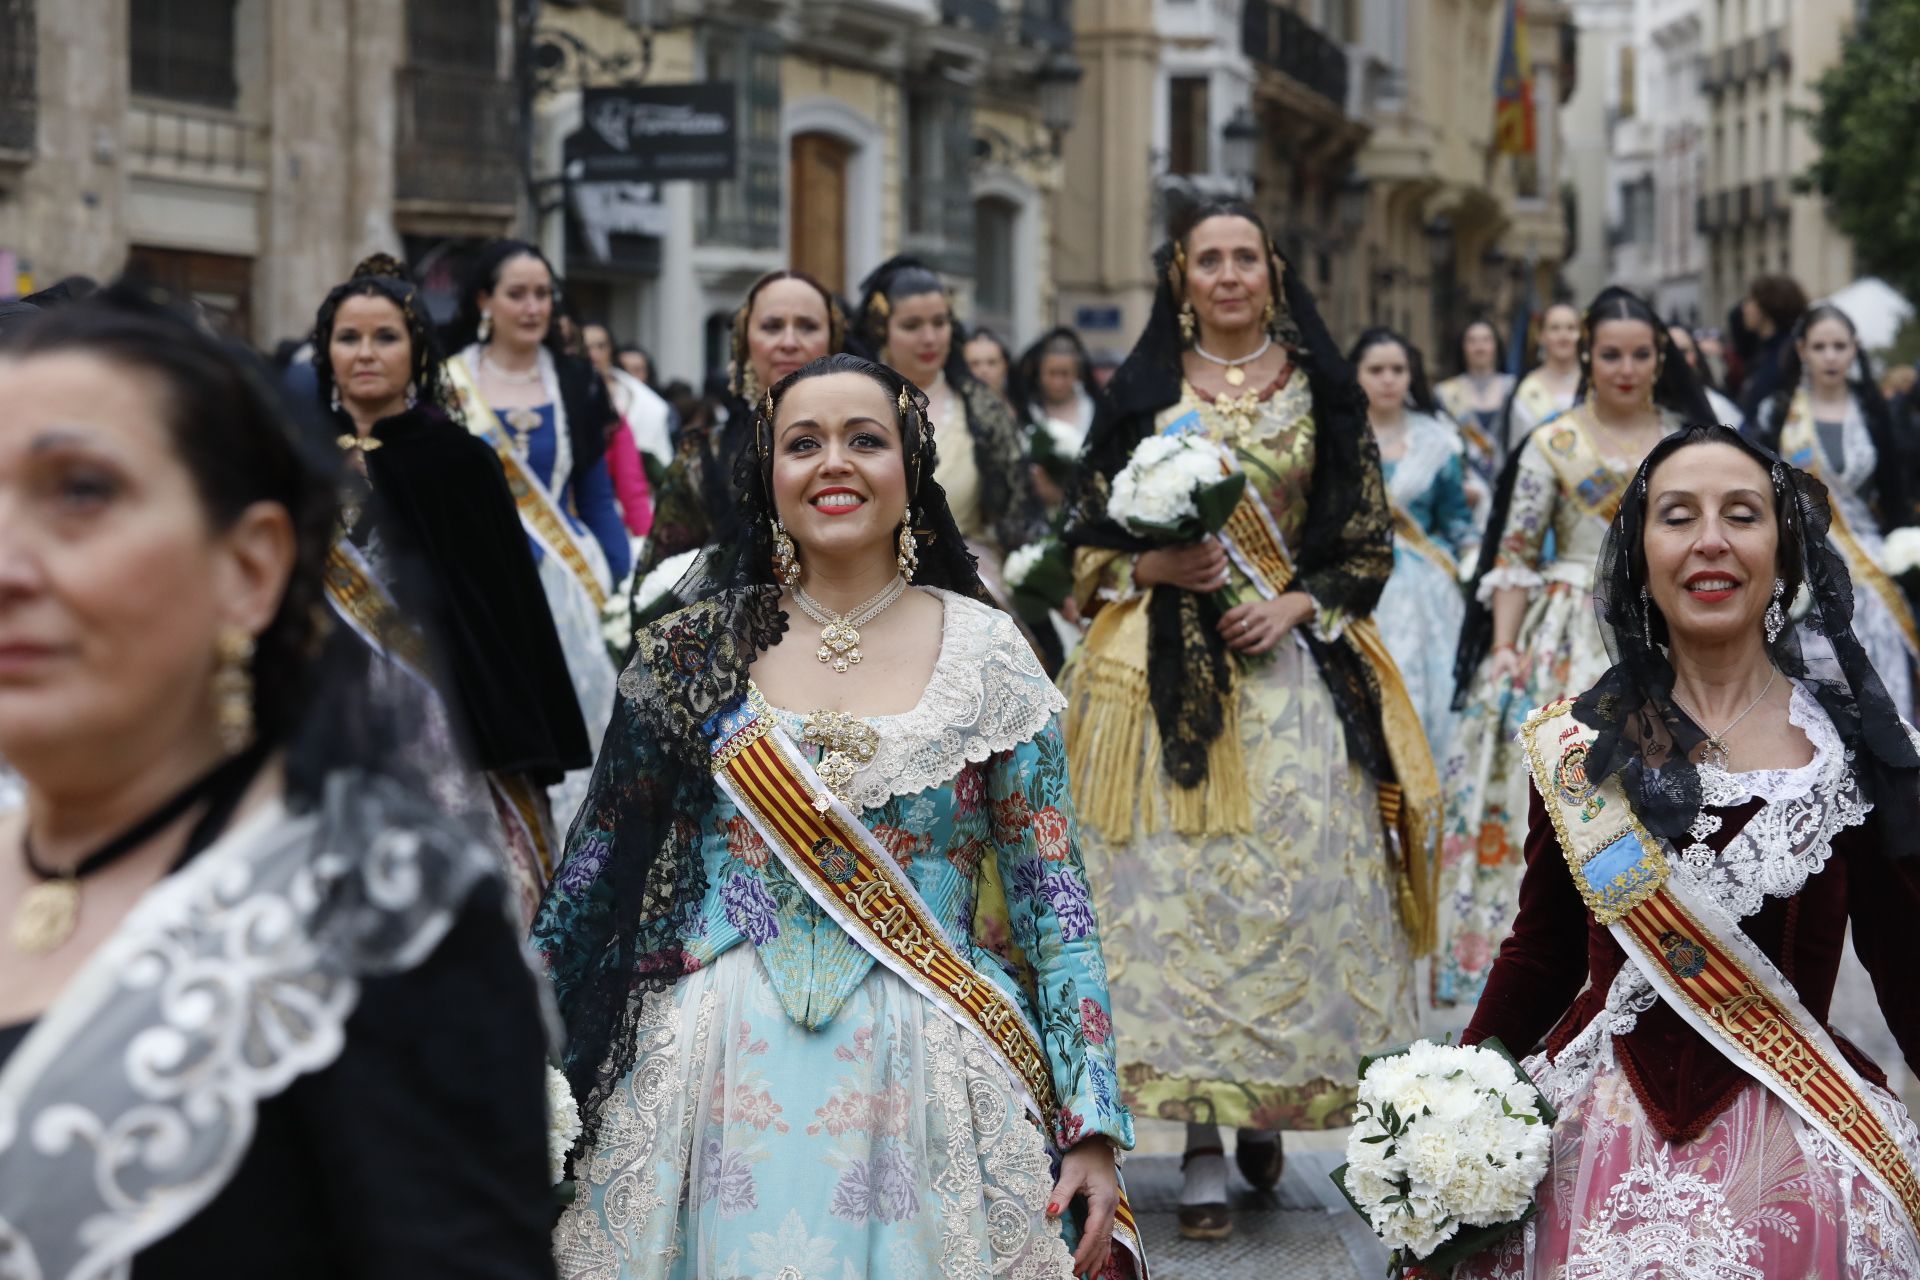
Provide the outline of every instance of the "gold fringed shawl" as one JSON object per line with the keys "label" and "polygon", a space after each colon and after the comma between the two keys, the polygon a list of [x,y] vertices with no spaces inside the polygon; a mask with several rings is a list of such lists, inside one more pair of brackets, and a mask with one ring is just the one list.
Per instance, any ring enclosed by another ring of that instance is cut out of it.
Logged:
{"label": "gold fringed shawl", "polygon": [[[1171,829],[1184,835],[1251,832],[1251,798],[1246,783],[1246,765],[1240,741],[1237,690],[1231,687],[1222,695],[1223,729],[1209,749],[1207,778],[1192,789],[1174,785],[1160,767],[1161,741],[1149,698],[1147,596],[1141,593],[1100,609],[1063,683],[1069,694],[1064,726],[1073,791],[1081,820],[1121,840],[1132,832],[1137,799],[1143,824],[1148,831]],[[1076,553],[1077,570],[1094,557],[1101,567],[1118,553],[1083,547]]]}

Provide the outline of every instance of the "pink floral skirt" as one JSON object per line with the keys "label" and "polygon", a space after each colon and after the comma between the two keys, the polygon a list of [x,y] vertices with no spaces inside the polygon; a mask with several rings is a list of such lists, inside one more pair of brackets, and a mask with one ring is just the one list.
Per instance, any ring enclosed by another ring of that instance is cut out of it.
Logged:
{"label": "pink floral skirt", "polygon": [[[1456,1280],[1805,1280],[1817,1277],[1920,1278],[1920,1238],[1903,1210],[1858,1172],[1838,1147],[1755,1082],[1695,1141],[1677,1146],[1658,1135],[1610,1053],[1605,1051],[1590,1084],[1559,1108],[1547,1177],[1540,1186],[1538,1216],[1496,1250],[1456,1269]],[[1909,1152],[1920,1142],[1903,1108],[1899,1112]],[[1547,1064],[1538,1054],[1525,1065],[1540,1080]]]}

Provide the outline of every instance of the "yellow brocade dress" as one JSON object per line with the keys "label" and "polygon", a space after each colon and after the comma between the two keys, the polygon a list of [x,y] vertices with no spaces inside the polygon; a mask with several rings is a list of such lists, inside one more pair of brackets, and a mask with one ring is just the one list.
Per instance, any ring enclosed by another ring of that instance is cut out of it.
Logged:
{"label": "yellow brocade dress", "polygon": [[[1289,636],[1264,659],[1239,665],[1228,732],[1237,731],[1251,807],[1250,821],[1231,830],[1178,831],[1167,809],[1174,785],[1159,767],[1151,713],[1145,716],[1153,769],[1117,806],[1132,822],[1115,830],[1115,797],[1092,794],[1079,782],[1085,854],[1105,947],[1125,1099],[1139,1116],[1267,1129],[1311,1130],[1349,1125],[1359,1055],[1411,1039],[1417,1018],[1412,955],[1397,909],[1374,782],[1348,755],[1342,724],[1322,672],[1303,642]],[[1316,449],[1310,390],[1298,376],[1248,411],[1223,412],[1185,386],[1182,400],[1158,414],[1157,431],[1197,411],[1211,439],[1231,447],[1292,548],[1300,546]],[[1076,576],[1110,603],[1133,598],[1129,556],[1083,547],[1077,554]],[[1089,667],[1112,632],[1095,622],[1083,654],[1061,677],[1071,719],[1088,697]],[[1346,621],[1323,607],[1308,624],[1330,640]],[[1241,601],[1259,598],[1236,565],[1230,589]],[[1376,473],[1365,498],[1385,520],[1385,497]]]}

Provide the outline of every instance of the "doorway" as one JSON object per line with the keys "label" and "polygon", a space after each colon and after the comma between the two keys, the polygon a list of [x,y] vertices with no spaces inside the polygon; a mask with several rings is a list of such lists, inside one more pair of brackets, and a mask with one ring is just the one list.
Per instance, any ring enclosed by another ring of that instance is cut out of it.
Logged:
{"label": "doorway", "polygon": [[790,168],[792,197],[790,207],[790,260],[793,266],[814,276],[830,291],[840,296],[846,293],[848,176],[853,147],[831,134],[814,132],[797,134],[791,139]]}

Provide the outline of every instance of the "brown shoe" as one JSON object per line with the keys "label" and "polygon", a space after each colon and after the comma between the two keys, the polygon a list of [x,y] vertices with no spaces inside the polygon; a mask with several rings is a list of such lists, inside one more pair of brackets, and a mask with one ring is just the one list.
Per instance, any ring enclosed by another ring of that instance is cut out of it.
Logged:
{"label": "brown shoe", "polygon": [[1236,1142],[1236,1163],[1243,1177],[1257,1190],[1265,1192],[1276,1188],[1284,1170],[1285,1156],[1278,1134],[1271,1139],[1250,1141],[1243,1137]]}
{"label": "brown shoe", "polygon": [[1221,1240],[1229,1236],[1233,1228],[1226,1203],[1210,1203],[1197,1205],[1179,1205],[1177,1216],[1179,1233],[1182,1237],[1199,1240]]}

